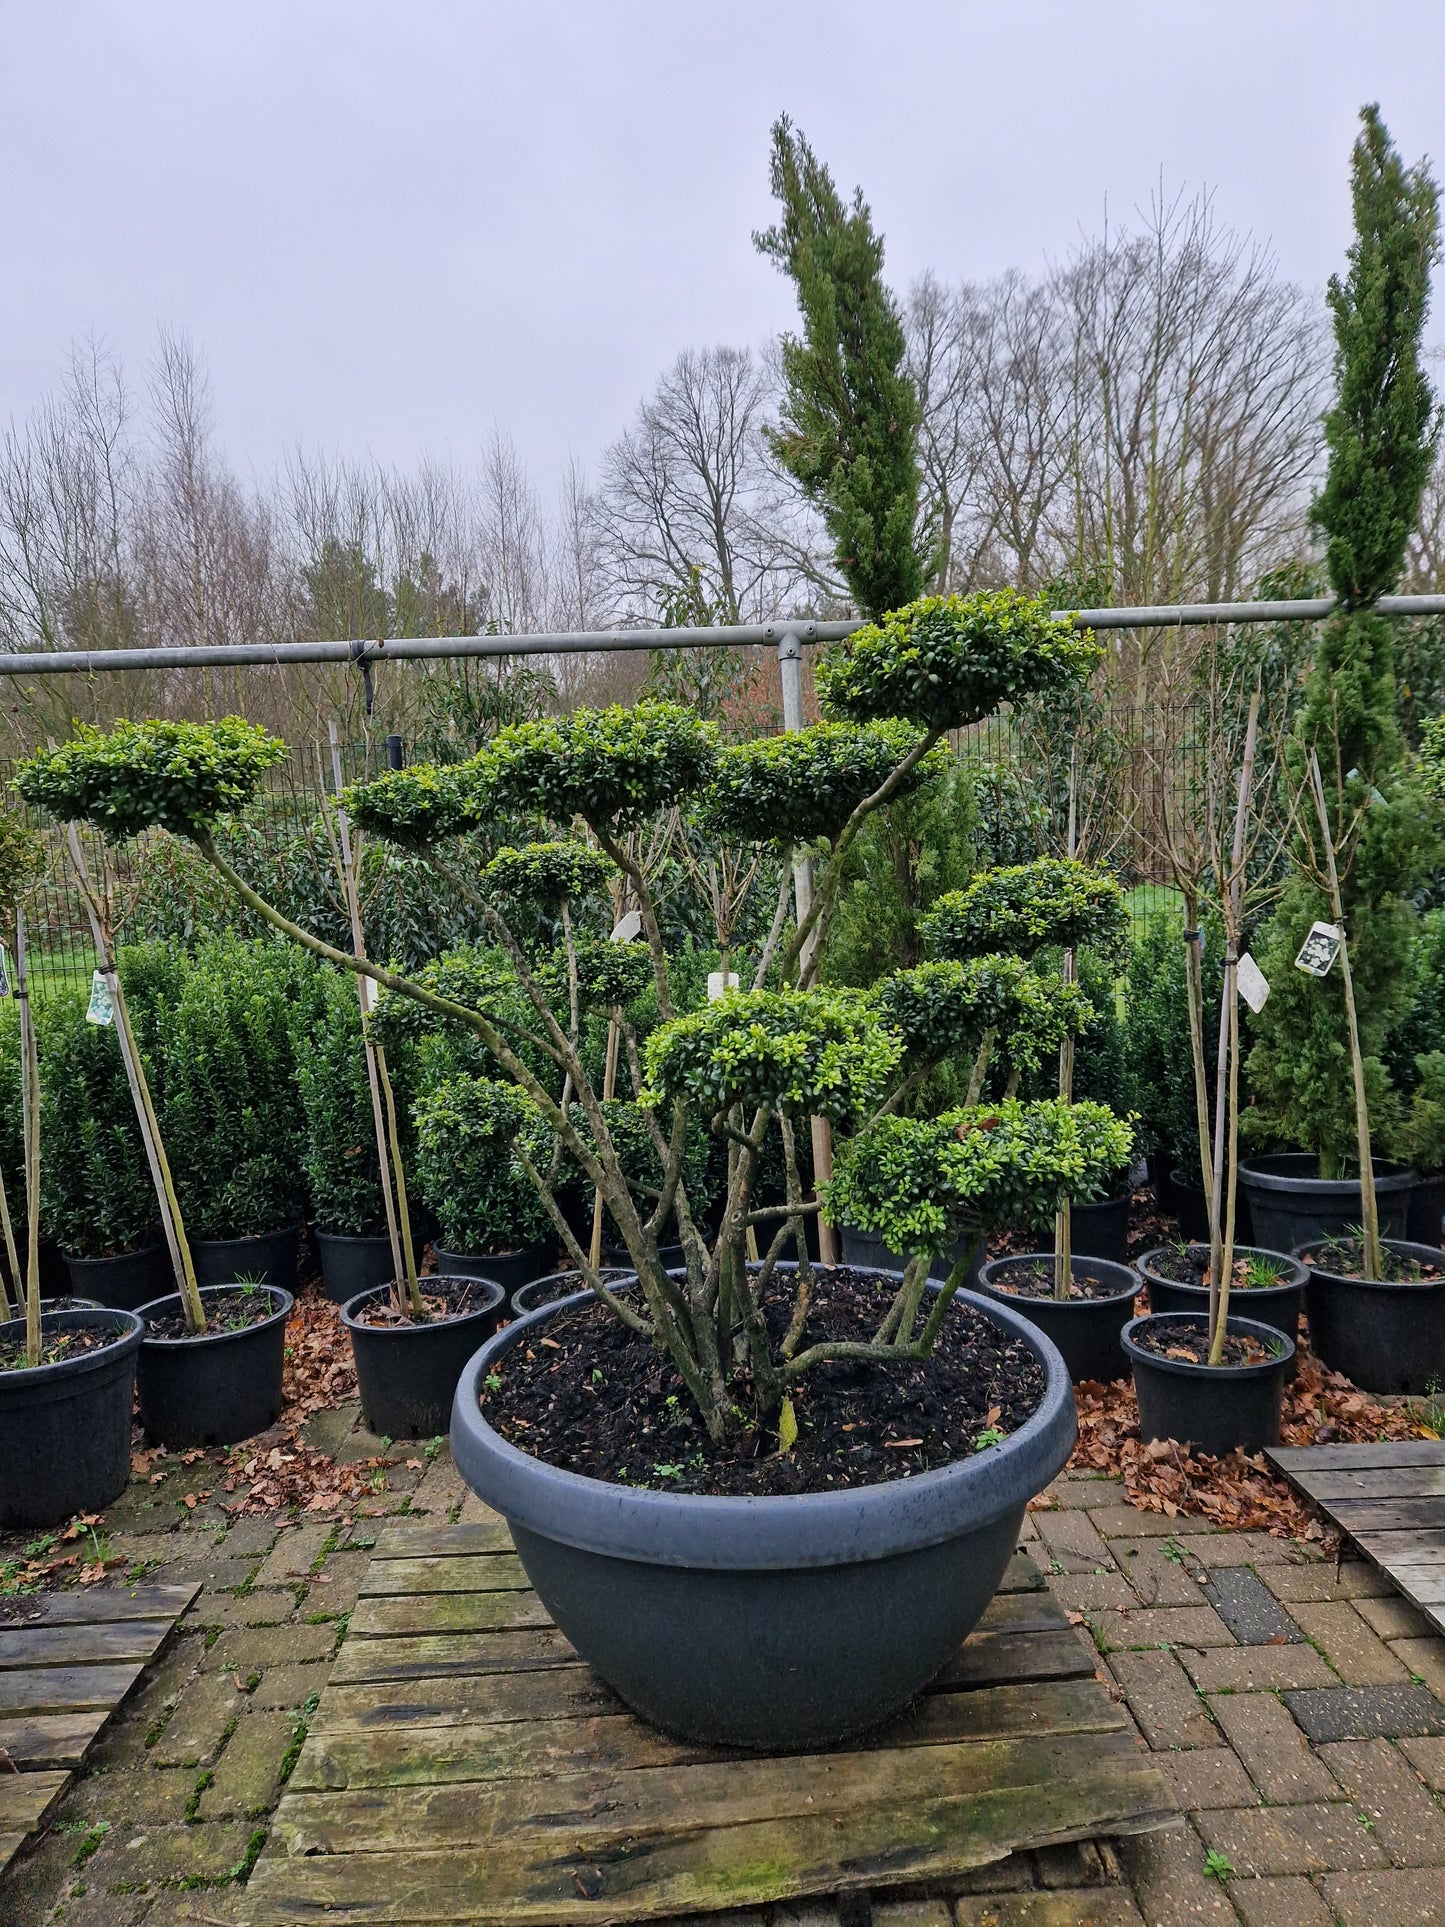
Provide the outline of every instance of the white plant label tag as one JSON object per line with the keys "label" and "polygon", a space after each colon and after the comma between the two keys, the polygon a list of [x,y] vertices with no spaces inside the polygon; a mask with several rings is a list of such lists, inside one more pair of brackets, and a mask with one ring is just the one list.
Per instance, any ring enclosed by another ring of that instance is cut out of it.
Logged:
{"label": "white plant label tag", "polygon": [[114,1013],[110,989],[102,972],[97,968],[93,973],[90,997],[85,1019],[93,1025],[104,1027],[113,1025]]}
{"label": "white plant label tag", "polygon": [[1245,952],[1238,959],[1236,968],[1238,991],[1255,1015],[1262,1009],[1270,993],[1269,983],[1250,953]]}
{"label": "white plant label tag", "polygon": [[625,914],[612,929],[610,940],[615,943],[629,943],[636,940],[642,931],[642,919],[640,911],[632,910]]}
{"label": "white plant label tag", "polygon": [[11,997],[12,991],[8,953],[4,945],[0,943],[0,999]]}
{"label": "white plant label tag", "polygon": [[1323,978],[1328,975],[1339,953],[1343,940],[1341,931],[1332,924],[1316,920],[1305,939],[1295,960],[1295,967],[1317,978]]}
{"label": "white plant label tag", "polygon": [[738,973],[715,971],[709,973],[707,983],[707,993],[709,1002],[715,1001],[728,991],[739,988],[740,980]]}

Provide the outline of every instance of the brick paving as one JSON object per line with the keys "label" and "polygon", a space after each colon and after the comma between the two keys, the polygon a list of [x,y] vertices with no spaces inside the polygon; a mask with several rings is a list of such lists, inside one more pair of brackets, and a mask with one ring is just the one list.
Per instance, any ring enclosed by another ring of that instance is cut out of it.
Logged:
{"label": "brick paving", "polygon": [[[1170,1781],[1181,1812],[1178,1824],[1135,1840],[1090,1842],[1017,1857],[934,1893],[873,1896],[874,1927],[1168,1927],[1195,1922],[1287,1927],[1445,1922],[1445,1642],[1363,1561],[1323,1559],[1316,1547],[1133,1511],[1116,1481],[1066,1474],[1030,1514],[1023,1537]],[[3,1927],[173,1927],[241,1921],[244,1876],[260,1847],[285,1774],[340,1644],[381,1515],[466,1519],[473,1505],[445,1453],[397,1447],[369,1499],[346,1523],[327,1517],[242,1519],[230,1527],[213,1506],[184,1501],[211,1481],[212,1467],[167,1461],[160,1485],[134,1485],[105,1518],[107,1541],[136,1577],[196,1576],[203,1588],[169,1648],[109,1729],[51,1821],[0,1882]],[[841,1927],[836,1905],[812,1903],[716,1918],[719,1927]],[[317,1442],[351,1460],[384,1452],[347,1407],[317,1421]]]}

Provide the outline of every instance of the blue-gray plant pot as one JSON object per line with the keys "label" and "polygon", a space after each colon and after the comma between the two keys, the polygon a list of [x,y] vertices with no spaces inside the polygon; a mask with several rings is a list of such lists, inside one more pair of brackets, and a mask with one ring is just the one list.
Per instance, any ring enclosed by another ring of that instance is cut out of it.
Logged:
{"label": "blue-gray plant pot", "polygon": [[899,1711],[946,1663],[982,1615],[1015,1549],[1026,1504],[1064,1467],[1076,1438],[1076,1414],[1069,1376],[1055,1347],[1026,1319],[973,1293],[958,1296],[1032,1351],[1046,1370],[1045,1396],[1027,1423],[996,1447],[932,1472],[849,1491],[773,1497],[719,1497],[636,1490],[558,1469],[517,1449],[492,1429],[479,1410],[478,1386],[496,1362],[586,1293],[544,1306],[496,1334],[463,1369],[452,1411],[451,1444],[455,1462],[471,1489],[506,1518],[528,1577],[562,1633],[631,1707],[663,1729],[700,1742],[774,1751],[818,1747],[862,1732]]}

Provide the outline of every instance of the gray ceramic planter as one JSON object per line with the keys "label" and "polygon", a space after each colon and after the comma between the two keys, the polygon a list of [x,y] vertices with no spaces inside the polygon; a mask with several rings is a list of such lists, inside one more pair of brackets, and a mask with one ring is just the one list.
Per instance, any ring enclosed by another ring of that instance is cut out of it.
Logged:
{"label": "gray ceramic planter", "polygon": [[586,1293],[544,1307],[497,1333],[464,1368],[453,1408],[450,1446],[470,1489],[507,1519],[525,1570],[547,1610],[581,1655],[637,1712],[664,1729],[702,1742],[771,1750],[814,1748],[864,1731],[901,1709],[952,1656],[992,1597],[1016,1545],[1025,1506],[1065,1465],[1076,1437],[1076,1411],[1064,1361],[1038,1330],[1012,1311],[964,1291],[958,1297],[1027,1346],[1046,1368],[1045,1396],[1029,1421],[999,1446],[933,1472],[852,1491],[764,1498],[727,1498],[630,1489],[551,1467],[502,1440],[481,1415],[477,1388],[497,1360]]}

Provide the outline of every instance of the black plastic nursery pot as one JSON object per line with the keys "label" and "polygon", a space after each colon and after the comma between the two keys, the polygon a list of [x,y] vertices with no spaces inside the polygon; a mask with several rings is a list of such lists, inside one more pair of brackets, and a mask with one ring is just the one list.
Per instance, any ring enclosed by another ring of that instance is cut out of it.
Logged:
{"label": "black plastic nursery pot", "polygon": [[1445,1174],[1435,1173],[1427,1176],[1418,1176],[1410,1196],[1407,1216],[1406,1237],[1411,1242],[1438,1247],[1442,1241],[1442,1221],[1445,1217]]}
{"label": "black plastic nursery pot", "polygon": [[1197,1334],[1208,1331],[1207,1313],[1160,1313],[1129,1321],[1121,1333],[1121,1343],[1132,1367],[1142,1440],[1173,1439],[1221,1457],[1237,1448],[1250,1452],[1278,1443],[1284,1386],[1294,1364],[1295,1342],[1271,1326],[1246,1318],[1228,1317],[1227,1334],[1255,1339],[1270,1349],[1272,1356],[1254,1364],[1214,1366],[1160,1356],[1136,1343],[1136,1335],[1146,1328],[1155,1333],[1175,1328]]}
{"label": "black plastic nursery pot", "polygon": [[1006,1305],[1042,1330],[1061,1354],[1073,1382],[1088,1380],[1107,1382],[1127,1376],[1127,1365],[1119,1344],[1120,1331],[1133,1314],[1133,1304],[1140,1285],[1135,1272],[1124,1264],[1071,1252],[1073,1278],[1108,1283],[1117,1288],[1105,1297],[1057,1299],[1029,1297],[1008,1288],[1007,1279],[1025,1266],[1053,1263],[1053,1253],[1024,1254],[995,1260],[983,1267],[979,1288],[993,1303]]}
{"label": "black plastic nursery pot", "polygon": [[456,1391],[450,1434],[454,1460],[471,1489],[506,1518],[524,1568],[549,1614],[582,1657],[643,1717],[670,1732],[703,1742],[774,1751],[815,1747],[867,1730],[905,1705],[956,1651],[993,1595],[1014,1550],[1026,1505],[1066,1464],[1078,1429],[1072,1391],[1062,1359],[1041,1332],[1011,1311],[965,1291],[958,1296],[1028,1346],[1046,1370],[1045,1395],[1029,1420],[995,1449],[908,1479],[822,1494],[726,1497],[637,1490],[555,1468],[513,1447],[488,1424],[478,1404],[480,1383],[513,1346],[539,1338],[549,1320],[587,1293],[546,1306],[498,1332],[465,1367]]}
{"label": "black plastic nursery pot", "polygon": [[318,1229],[315,1234],[321,1278],[326,1297],[341,1305],[377,1285],[389,1285],[397,1274],[389,1236],[358,1236],[329,1233]]}
{"label": "black plastic nursery pot", "polygon": [[158,1242],[135,1250],[101,1258],[84,1258],[63,1252],[70,1290],[75,1294],[109,1307],[132,1310],[151,1301],[174,1280],[168,1252],[164,1243]]}
{"label": "black plastic nursery pot", "polygon": [[1441,1274],[1433,1279],[1389,1281],[1351,1277],[1330,1269],[1331,1244],[1328,1239],[1299,1247],[1294,1255],[1307,1263],[1306,1310],[1311,1346],[1327,1367],[1344,1375],[1362,1390],[1381,1395],[1424,1394],[1445,1378],[1445,1249],[1392,1238],[1381,1241],[1396,1257],[1435,1268]]}
{"label": "black plastic nursery pot", "polygon": [[[129,1481],[132,1406],[142,1326],[136,1313],[111,1307],[43,1313],[42,1333],[73,1329],[102,1330],[115,1341],[70,1359],[0,1373],[0,1529],[53,1526],[78,1511],[96,1512],[116,1499]],[[0,1341],[25,1340],[24,1319],[0,1323]]]}
{"label": "black plastic nursery pot", "polygon": [[540,1241],[517,1251],[499,1255],[456,1253],[446,1250],[438,1242],[434,1247],[437,1276],[487,1279],[500,1284],[509,1304],[516,1289],[542,1275],[553,1254],[553,1243],[546,1241]]}
{"label": "black plastic nursery pot", "polygon": [[[237,1331],[209,1329],[201,1334],[167,1338],[146,1333],[141,1344],[137,1383],[141,1423],[149,1439],[170,1449],[233,1444],[273,1425],[281,1412],[286,1321],[295,1301],[290,1293],[277,1285],[259,1285],[250,1288],[267,1296],[273,1309],[264,1319]],[[141,1319],[180,1316],[183,1301],[173,1293],[140,1308]],[[202,1304],[209,1319],[213,1303],[229,1289],[210,1285],[201,1289]]]}
{"label": "black plastic nursery pot", "polygon": [[[577,1295],[584,1290],[577,1271],[571,1270],[554,1273],[518,1288],[511,1298],[511,1314],[520,1318],[543,1306]],[[635,1275],[629,1267],[608,1267],[602,1275],[608,1286],[623,1284]]]}
{"label": "black plastic nursery pot", "polygon": [[1084,1203],[1076,1202],[1071,1205],[1071,1251],[1082,1257],[1094,1257],[1121,1265],[1126,1263],[1131,1195],[1127,1187],[1114,1197]]}
{"label": "black plastic nursery pot", "polygon": [[[480,1304],[458,1317],[382,1326],[363,1323],[361,1313],[390,1294],[390,1284],[362,1292],[342,1309],[341,1319],[351,1338],[363,1414],[370,1431],[385,1437],[436,1437],[446,1430],[461,1371],[506,1314],[506,1294],[500,1282],[463,1274],[460,1278],[482,1295]],[[423,1281],[426,1286],[438,1281],[433,1276]]]}
{"label": "black plastic nursery pot", "polygon": [[192,1242],[192,1254],[198,1283],[203,1289],[230,1285],[241,1279],[254,1284],[264,1284],[287,1291],[295,1284],[300,1233],[297,1226],[283,1230],[231,1240],[197,1240]]}
{"label": "black plastic nursery pot", "polygon": [[[896,1253],[874,1234],[845,1225],[839,1228],[842,1263],[864,1269],[874,1269],[901,1274],[908,1262],[908,1255]],[[929,1278],[944,1283],[951,1274],[952,1267],[966,1252],[968,1240],[959,1240],[949,1252],[936,1255],[930,1261]],[[986,1259],[986,1244],[980,1243],[978,1252],[963,1281],[969,1288],[977,1288]]]}
{"label": "black plastic nursery pot", "polygon": [[[1210,1204],[1202,1184],[1177,1167],[1170,1172],[1168,1188],[1172,1202],[1166,1209],[1176,1220],[1183,1237],[1192,1242],[1208,1242],[1210,1235]],[[1256,1239],[1250,1203],[1241,1185],[1236,1194],[1236,1239],[1240,1245],[1253,1245]]]}
{"label": "black plastic nursery pot", "polygon": [[[1253,1244],[1273,1251],[1296,1252],[1299,1247],[1358,1227],[1362,1217],[1361,1187],[1358,1179],[1329,1180],[1318,1177],[1318,1160],[1312,1152],[1284,1153],[1244,1161],[1239,1165],[1238,1185],[1250,1204]],[[1414,1174],[1403,1166],[1375,1160],[1375,1183],[1382,1235],[1405,1237],[1411,1191],[1416,1181]]]}
{"label": "black plastic nursery pot", "polygon": [[[1271,1327],[1293,1341],[1297,1336],[1308,1272],[1296,1259],[1258,1247],[1236,1243],[1234,1256],[1267,1258],[1282,1274],[1279,1284],[1248,1288],[1232,1286],[1230,1304],[1242,1316]],[[1166,1246],[1144,1254],[1136,1260],[1136,1269],[1147,1286],[1151,1311],[1157,1313],[1178,1312],[1209,1313],[1209,1286],[1173,1280],[1159,1267],[1172,1253]],[[1189,1245],[1191,1255],[1202,1253],[1207,1263],[1209,1245],[1203,1241]]]}

